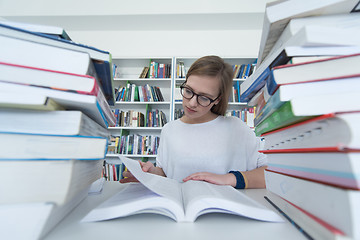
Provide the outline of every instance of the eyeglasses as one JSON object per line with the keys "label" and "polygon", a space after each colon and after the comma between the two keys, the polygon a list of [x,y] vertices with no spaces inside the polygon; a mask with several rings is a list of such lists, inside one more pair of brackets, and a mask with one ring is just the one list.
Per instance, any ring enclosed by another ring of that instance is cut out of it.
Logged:
{"label": "eyeglasses", "polygon": [[209,105],[217,100],[220,96],[220,94],[217,98],[213,99],[210,99],[210,98],[203,95],[200,95],[195,93],[189,88],[183,85],[181,87],[180,85],[180,90],[181,94],[184,98],[189,100],[193,98],[195,95],[197,98],[197,103],[202,106],[205,107],[209,106]]}

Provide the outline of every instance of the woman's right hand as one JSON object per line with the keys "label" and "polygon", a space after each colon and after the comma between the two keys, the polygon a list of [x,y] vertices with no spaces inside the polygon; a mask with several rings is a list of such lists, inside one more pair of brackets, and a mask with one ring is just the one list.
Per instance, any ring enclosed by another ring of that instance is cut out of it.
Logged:
{"label": "woman's right hand", "polygon": [[[146,172],[152,173],[156,174],[155,169],[155,167],[150,161],[146,162],[138,161],[140,164],[143,171]],[[129,170],[123,172],[123,176],[124,178],[120,180],[120,183],[137,182],[139,182],[132,174]]]}

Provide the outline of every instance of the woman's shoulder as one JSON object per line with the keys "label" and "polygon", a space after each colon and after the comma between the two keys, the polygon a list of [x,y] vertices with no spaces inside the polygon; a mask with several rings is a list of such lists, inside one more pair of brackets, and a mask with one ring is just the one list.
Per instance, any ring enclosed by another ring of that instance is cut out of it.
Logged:
{"label": "woman's shoulder", "polygon": [[234,129],[240,129],[244,131],[251,131],[250,127],[243,121],[239,118],[234,116],[219,116],[219,121],[224,124]]}
{"label": "woman's shoulder", "polygon": [[173,120],[168,122],[163,126],[162,131],[168,131],[175,128],[180,124],[181,124],[180,119],[175,119],[177,120]]}

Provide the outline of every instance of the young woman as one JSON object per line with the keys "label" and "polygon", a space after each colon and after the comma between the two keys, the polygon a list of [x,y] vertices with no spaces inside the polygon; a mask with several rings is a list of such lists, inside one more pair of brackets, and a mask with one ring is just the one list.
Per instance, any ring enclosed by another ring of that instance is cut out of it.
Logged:
{"label": "young woman", "polygon": [[[232,88],[232,82],[233,72],[231,66],[225,63],[219,56],[205,56],[194,62],[187,73],[186,80],[181,87],[181,92],[183,99],[184,116],[177,120],[167,123],[162,129],[156,164],[156,168],[151,162],[141,163],[143,171],[164,176],[185,182],[190,180],[205,181],[220,185],[230,185],[237,188],[265,188],[264,172],[266,161],[266,156],[258,152],[259,140],[254,133],[244,122],[237,118],[224,116],[227,108],[229,96]],[[123,173],[126,178],[121,180],[122,183],[136,181],[130,172]]]}

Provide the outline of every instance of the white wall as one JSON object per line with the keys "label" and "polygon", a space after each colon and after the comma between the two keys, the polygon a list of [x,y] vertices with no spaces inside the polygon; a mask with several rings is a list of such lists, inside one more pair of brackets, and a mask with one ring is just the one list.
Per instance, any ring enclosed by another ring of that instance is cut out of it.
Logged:
{"label": "white wall", "polygon": [[116,57],[126,57],[155,56],[160,57],[167,56],[196,57],[210,54],[214,54],[226,57],[257,57],[260,40],[265,4],[274,0],[258,0],[254,1],[244,0],[130,0],[64,0],[60,1],[38,0],[0,0],[0,17],[13,21],[17,21],[40,24],[60,26],[66,30],[74,41],[109,51]]}
{"label": "white wall", "polygon": [[261,34],[261,30],[249,30],[247,31],[233,30],[215,31],[72,31],[68,34],[76,41],[112,52],[113,57],[139,57],[143,56],[150,57],[169,57],[173,56],[184,57],[195,57],[212,54],[224,57],[250,57],[252,58],[257,57]]}

